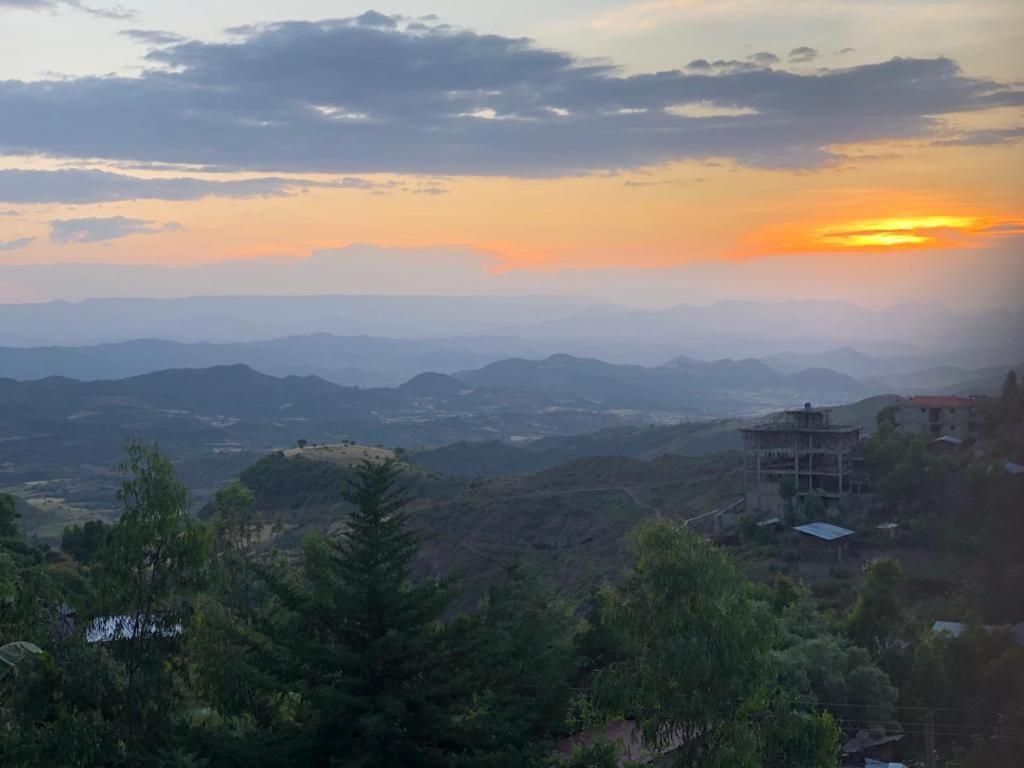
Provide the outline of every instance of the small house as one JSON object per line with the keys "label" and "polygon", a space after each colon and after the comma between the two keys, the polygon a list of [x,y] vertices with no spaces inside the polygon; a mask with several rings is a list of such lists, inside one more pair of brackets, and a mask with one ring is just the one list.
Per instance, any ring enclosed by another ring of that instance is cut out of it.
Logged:
{"label": "small house", "polygon": [[854,531],[838,526],[823,522],[815,522],[804,525],[798,526],[793,529],[800,537],[799,544],[801,559],[812,561],[835,563],[843,562],[849,556],[849,547]]}

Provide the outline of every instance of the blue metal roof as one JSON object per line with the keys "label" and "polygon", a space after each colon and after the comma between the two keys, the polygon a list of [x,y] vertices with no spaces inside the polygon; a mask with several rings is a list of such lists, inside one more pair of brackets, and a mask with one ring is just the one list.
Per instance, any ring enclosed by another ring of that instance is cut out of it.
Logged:
{"label": "blue metal roof", "polygon": [[828,541],[839,539],[854,534],[852,530],[822,522],[815,522],[793,528],[798,532],[803,533]]}

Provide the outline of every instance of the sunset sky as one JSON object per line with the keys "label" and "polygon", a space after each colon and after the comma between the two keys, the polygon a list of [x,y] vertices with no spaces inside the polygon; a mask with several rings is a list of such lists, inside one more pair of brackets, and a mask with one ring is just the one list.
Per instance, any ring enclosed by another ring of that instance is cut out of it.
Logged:
{"label": "sunset sky", "polygon": [[880,305],[904,301],[939,301],[956,307],[1021,306],[1024,289],[1024,5],[1018,0],[623,0],[378,2],[219,0],[196,14],[192,3],[157,0],[0,0],[0,302],[119,295],[261,292],[589,293],[633,304],[820,297]]}

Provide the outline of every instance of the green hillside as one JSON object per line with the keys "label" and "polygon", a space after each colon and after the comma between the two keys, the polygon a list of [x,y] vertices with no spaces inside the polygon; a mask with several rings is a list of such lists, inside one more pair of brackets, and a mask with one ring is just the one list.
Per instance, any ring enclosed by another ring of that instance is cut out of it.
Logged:
{"label": "green hillside", "polygon": [[[423,543],[414,571],[419,575],[440,574],[457,570],[466,573],[461,601],[470,605],[482,595],[486,585],[522,554],[536,561],[558,589],[577,596],[598,581],[619,571],[626,563],[626,535],[642,520],[655,516],[681,521],[702,514],[735,498],[742,488],[742,470],[738,454],[728,453],[702,457],[667,456],[651,461],[622,457],[587,458],[571,461],[533,475],[495,478],[484,482],[461,481],[406,464],[402,479],[411,498],[412,523]],[[355,472],[350,466],[277,452],[258,461],[241,474],[242,481],[255,493],[256,507],[267,522],[280,521],[277,545],[295,550],[309,531],[338,532],[348,506],[341,496]]]}

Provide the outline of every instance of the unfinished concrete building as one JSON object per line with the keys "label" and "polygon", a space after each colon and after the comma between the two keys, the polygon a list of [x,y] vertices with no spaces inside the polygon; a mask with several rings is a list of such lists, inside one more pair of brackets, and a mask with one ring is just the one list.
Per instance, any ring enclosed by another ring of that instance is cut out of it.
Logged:
{"label": "unfinished concrete building", "polygon": [[784,411],[755,426],[742,430],[745,452],[746,508],[748,512],[779,515],[784,511],[784,502],[779,493],[780,482],[786,477],[793,477],[798,498],[805,496],[813,490],[829,505],[834,505],[864,490],[864,479],[859,457],[860,427],[832,424],[829,408],[813,408],[807,403],[803,409]]}

